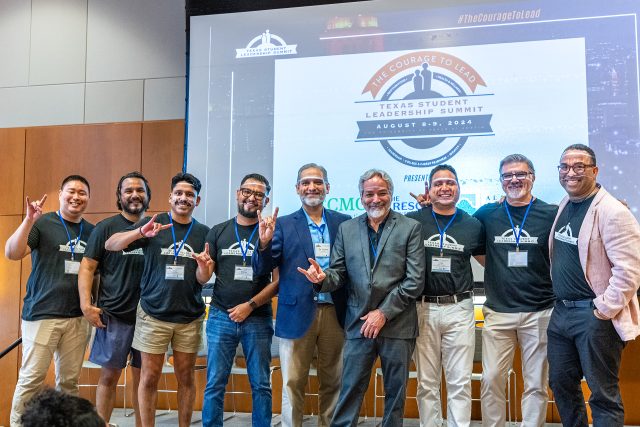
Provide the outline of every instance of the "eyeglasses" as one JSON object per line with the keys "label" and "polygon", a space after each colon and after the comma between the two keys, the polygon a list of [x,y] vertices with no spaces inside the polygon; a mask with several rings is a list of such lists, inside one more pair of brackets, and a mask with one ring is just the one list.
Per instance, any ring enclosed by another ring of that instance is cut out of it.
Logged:
{"label": "eyeglasses", "polygon": [[559,173],[564,174],[568,173],[572,169],[575,174],[579,175],[583,174],[588,167],[595,167],[595,165],[591,164],[576,163],[572,165],[569,165],[565,163],[561,163],[561,164],[557,166]]}
{"label": "eyeglasses", "polygon": [[254,191],[250,189],[246,188],[240,188],[239,190],[242,196],[248,198],[252,196],[254,196],[256,200],[261,200],[265,198],[266,194],[262,192]]}
{"label": "eyeglasses", "polygon": [[306,178],[308,179],[302,179],[298,181],[298,185],[304,187],[308,187],[312,184],[317,187],[323,186],[325,183],[325,181],[321,179],[310,179]]}
{"label": "eyeglasses", "polygon": [[500,179],[503,181],[510,181],[515,177],[518,181],[524,180],[530,175],[532,175],[532,172],[528,172],[518,171],[519,172],[515,172],[505,173],[500,175]]}

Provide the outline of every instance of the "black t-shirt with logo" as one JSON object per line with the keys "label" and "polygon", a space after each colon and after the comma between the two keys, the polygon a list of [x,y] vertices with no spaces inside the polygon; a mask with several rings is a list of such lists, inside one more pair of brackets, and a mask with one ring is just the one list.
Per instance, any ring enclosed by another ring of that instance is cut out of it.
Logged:
{"label": "black t-shirt with logo", "polygon": [[[532,203],[522,231],[519,243],[520,251],[527,251],[527,267],[508,267],[508,252],[516,250],[515,236],[505,209],[506,201],[500,204],[490,203],[483,206],[473,215],[484,224],[486,240],[485,278],[484,279],[486,299],[485,304],[494,311],[511,313],[540,311],[552,307],[555,299],[551,283],[548,239],[557,211],[557,206],[546,203],[536,198]],[[508,206],[515,227],[519,232],[527,206],[512,206]]]}
{"label": "black t-shirt with logo", "polygon": [[100,281],[97,306],[108,313],[127,323],[134,324],[136,317],[136,309],[140,296],[140,284],[144,266],[144,253],[142,248],[114,252],[105,250],[105,243],[111,235],[125,230],[134,224],[122,215],[118,214],[102,221],[97,224],[87,244],[85,256],[99,262]]}
{"label": "black t-shirt with logo", "polygon": [[554,292],[558,300],[572,300],[570,301],[593,299],[596,295],[587,283],[580,261],[578,249],[578,235],[587,212],[594,198],[594,196],[578,203],[568,202],[559,216],[554,232],[552,275]]}
{"label": "black t-shirt with logo", "polygon": [[[74,246],[74,261],[81,261],[85,250],[86,243],[95,226],[83,219],[81,223],[65,222],[71,242],[57,212],[50,212],[42,215],[34,224],[29,234],[27,243],[31,250],[32,270],[28,278],[22,313],[22,319],[29,321],[56,318],[69,318],[82,316],[80,305],[78,289],[78,274],[65,274],[65,260],[71,260],[71,246]],[[82,224],[82,236],[78,235]]]}
{"label": "black t-shirt with logo", "polygon": [[[166,280],[166,265],[174,265],[174,241],[172,235],[172,228],[176,236],[175,250],[180,246],[191,224],[180,224],[174,220],[173,227],[161,231],[154,238],[141,238],[130,245],[127,251],[138,248],[144,248],[144,268],[141,283],[140,305],[146,313],[159,320],[169,322],[186,324],[198,319],[205,312],[205,305],[201,296],[202,286],[196,279],[197,261],[191,256],[203,251],[209,227],[192,219],[193,226],[187,239],[178,256],[177,265],[184,265],[184,280]],[[156,223],[163,224],[170,224],[170,219],[167,213],[157,215]],[[128,229],[137,229],[150,221],[150,217],[146,217]]]}
{"label": "black t-shirt with logo", "polygon": [[[252,281],[234,279],[236,266],[243,265],[242,249],[246,248],[246,266],[251,268],[251,259],[259,238],[257,228],[257,224],[248,226],[238,225],[237,230],[242,244],[242,248],[238,242],[235,231],[235,218],[213,226],[207,237],[211,256],[215,263],[215,271],[216,277],[213,289],[212,303],[219,309],[225,311],[249,300],[263,290],[266,285],[270,283],[270,274],[259,276],[254,275]],[[250,316],[272,316],[272,309],[270,304],[264,304],[253,311]]]}
{"label": "black t-shirt with logo", "polygon": [[[407,216],[420,222],[422,226],[426,260],[426,271],[423,295],[432,296],[452,295],[473,290],[473,277],[470,259],[479,249],[484,247],[484,233],[482,224],[477,220],[462,210],[458,209],[453,221],[446,230],[443,242],[443,257],[451,257],[451,273],[437,272],[432,272],[432,263],[433,257],[440,257],[440,234],[432,213],[432,207],[431,206],[407,214]],[[441,215],[436,213],[436,218],[442,231],[454,215]]]}

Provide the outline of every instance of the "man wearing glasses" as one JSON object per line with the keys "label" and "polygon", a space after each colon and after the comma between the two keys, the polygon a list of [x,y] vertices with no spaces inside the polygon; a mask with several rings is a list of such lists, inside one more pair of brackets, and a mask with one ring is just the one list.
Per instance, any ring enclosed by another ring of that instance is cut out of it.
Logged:
{"label": "man wearing glasses", "polygon": [[500,179],[505,195],[504,202],[486,204],[473,215],[484,224],[486,238],[485,255],[476,258],[485,266],[485,284],[486,300],[483,311],[485,321],[482,342],[483,374],[481,390],[482,417],[484,426],[504,426],[506,413],[505,398],[506,379],[513,362],[516,345],[520,345],[524,383],[522,400],[522,426],[542,426],[546,416],[548,373],[546,332],[554,301],[549,268],[548,236],[558,207],[545,203],[531,194],[536,171],[531,161],[522,154],[512,154],[502,160],[499,167]]}
{"label": "man wearing glasses", "polygon": [[595,154],[591,148],[581,144],[568,146],[563,152],[558,169],[560,184],[568,194],[562,202],[550,235],[551,272],[556,300],[555,307],[548,330],[548,354],[550,369],[550,383],[564,425],[587,426],[588,422],[580,381],[584,376],[591,391],[589,402],[594,425],[619,426],[624,425],[624,412],[618,382],[621,354],[626,342],[640,335],[640,313],[636,296],[640,280],[640,227],[631,212],[596,182],[598,171]]}
{"label": "man wearing glasses", "polygon": [[216,276],[206,329],[208,344],[207,384],[204,394],[203,425],[222,427],[223,423],[223,408],[225,391],[238,343],[242,344],[243,351],[246,357],[248,374],[252,392],[252,426],[270,426],[272,414],[272,398],[269,371],[271,359],[271,344],[273,333],[271,299],[277,292],[277,280],[272,282],[270,273],[254,276],[250,261],[258,243],[258,211],[263,210],[269,201],[270,184],[266,178],[259,174],[248,174],[241,181],[240,187],[236,192],[237,216],[214,226],[207,236],[214,272]]}
{"label": "man wearing glasses", "polygon": [[311,162],[298,170],[296,189],[302,203],[301,209],[289,215],[277,219],[277,207],[272,217],[261,217],[258,212],[260,244],[259,250],[252,260],[255,275],[269,274],[274,268],[279,268],[279,293],[275,332],[280,339],[280,357],[283,379],[282,410],[282,422],[284,426],[301,426],[304,412],[305,389],[312,360],[317,353],[317,369],[319,385],[319,408],[318,425],[328,427],[338,400],[342,367],[342,351],[344,343],[344,315],[346,308],[346,298],[344,288],[333,292],[321,293],[314,292],[305,277],[297,271],[297,267],[308,264],[308,258],[314,259],[325,269],[329,264],[330,254],[340,224],[351,217],[322,207],[330,188],[326,168]]}

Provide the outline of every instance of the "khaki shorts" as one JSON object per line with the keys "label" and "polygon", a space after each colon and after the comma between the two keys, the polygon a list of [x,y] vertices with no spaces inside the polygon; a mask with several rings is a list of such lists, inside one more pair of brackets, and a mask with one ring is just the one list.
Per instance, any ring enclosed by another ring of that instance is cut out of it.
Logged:
{"label": "khaki shorts", "polygon": [[138,304],[135,331],[132,346],[135,349],[146,353],[155,354],[161,354],[166,353],[170,343],[173,350],[186,353],[197,353],[201,346],[204,315],[190,323],[184,324],[179,323],[165,322],[154,318],[148,314]]}

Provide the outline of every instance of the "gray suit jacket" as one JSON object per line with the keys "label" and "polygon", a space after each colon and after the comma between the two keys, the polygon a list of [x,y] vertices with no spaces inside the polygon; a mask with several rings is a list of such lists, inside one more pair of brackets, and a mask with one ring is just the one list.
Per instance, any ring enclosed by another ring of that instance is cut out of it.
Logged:
{"label": "gray suit jacket", "polygon": [[415,300],[422,292],[425,270],[425,259],[421,225],[416,221],[391,210],[377,248],[378,256],[372,269],[369,249],[370,243],[367,231],[367,214],[341,223],[332,251],[330,267],[324,272],[328,275],[321,284],[321,292],[332,291],[342,286],[347,288],[347,310],[345,322],[345,331],[348,338],[362,338],[360,331],[363,321],[359,319],[371,310],[380,309],[388,320],[379,335],[388,338],[414,338],[418,336],[416,305]]}

